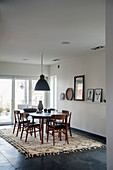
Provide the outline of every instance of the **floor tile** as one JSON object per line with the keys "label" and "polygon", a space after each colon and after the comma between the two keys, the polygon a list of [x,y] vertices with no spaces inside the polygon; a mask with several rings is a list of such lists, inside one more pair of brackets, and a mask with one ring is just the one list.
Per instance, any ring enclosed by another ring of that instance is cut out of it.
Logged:
{"label": "floor tile", "polygon": [[15,168],[9,163],[4,163],[2,164],[1,162],[0,166],[0,170],[15,170]]}

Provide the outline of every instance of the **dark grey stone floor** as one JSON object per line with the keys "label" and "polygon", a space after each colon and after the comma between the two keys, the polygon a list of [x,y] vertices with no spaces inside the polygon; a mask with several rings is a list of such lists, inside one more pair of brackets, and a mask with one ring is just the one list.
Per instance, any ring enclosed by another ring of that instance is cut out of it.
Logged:
{"label": "dark grey stone floor", "polygon": [[[38,157],[28,158],[30,159],[25,159],[25,155],[22,154],[15,148],[10,144],[4,140],[5,139],[0,138],[0,170],[106,170],[106,148],[93,149],[85,151],[74,153],[70,153],[66,154],[62,153],[58,155],[51,155]],[[77,133],[102,142],[105,143],[105,138],[103,138],[90,134],[76,130],[73,130],[74,133]]]}

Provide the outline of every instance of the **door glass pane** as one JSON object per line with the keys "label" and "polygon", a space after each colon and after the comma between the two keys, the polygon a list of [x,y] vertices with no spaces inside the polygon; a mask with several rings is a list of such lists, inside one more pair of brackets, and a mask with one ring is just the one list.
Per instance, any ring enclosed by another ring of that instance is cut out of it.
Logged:
{"label": "door glass pane", "polygon": [[40,100],[42,101],[43,107],[44,108],[45,107],[44,98],[44,91],[35,91],[34,89],[37,82],[37,80],[32,80],[32,103],[33,107],[36,107],[36,109],[38,105]]}
{"label": "door glass pane", "polygon": [[7,123],[11,123],[11,108],[12,102],[11,104],[12,89],[12,80],[10,79],[0,79],[0,124]]}
{"label": "door glass pane", "polygon": [[15,108],[18,109],[23,109],[29,106],[29,81],[27,80],[15,80]]}

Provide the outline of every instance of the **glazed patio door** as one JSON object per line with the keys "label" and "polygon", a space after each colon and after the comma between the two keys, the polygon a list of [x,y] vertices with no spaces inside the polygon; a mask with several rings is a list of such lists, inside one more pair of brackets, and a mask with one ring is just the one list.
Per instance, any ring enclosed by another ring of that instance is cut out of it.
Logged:
{"label": "glazed patio door", "polygon": [[29,80],[21,79],[15,79],[15,109],[21,109],[29,107]]}
{"label": "glazed patio door", "polygon": [[43,104],[44,108],[47,108],[47,103],[48,97],[46,93],[41,91],[34,91],[35,83],[36,85],[37,80],[33,80],[32,78],[28,78],[22,79],[20,76],[19,78],[11,76],[12,77],[0,77],[0,125],[3,124],[12,124],[14,121],[14,110],[17,109],[22,109],[28,107],[38,108],[37,107],[40,100],[41,100]]}
{"label": "glazed patio door", "polygon": [[12,120],[12,79],[0,79],[0,124],[11,124]]}

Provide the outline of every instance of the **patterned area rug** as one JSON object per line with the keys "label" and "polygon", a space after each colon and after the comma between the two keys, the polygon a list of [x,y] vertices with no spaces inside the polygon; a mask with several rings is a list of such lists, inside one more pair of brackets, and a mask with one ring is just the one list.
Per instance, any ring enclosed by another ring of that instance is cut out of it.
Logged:
{"label": "patterned area rug", "polygon": [[62,134],[62,141],[59,141],[58,134],[56,135],[55,140],[55,146],[53,146],[53,139],[51,135],[49,135],[49,140],[47,144],[46,139],[46,135],[45,133],[44,140],[44,144],[41,144],[41,142],[38,134],[37,132],[37,137],[31,136],[29,133],[27,141],[25,144],[25,132],[24,132],[22,140],[20,140],[20,132],[18,137],[17,138],[15,134],[12,134],[13,129],[4,129],[0,130],[0,137],[2,137],[4,139],[19,150],[19,151],[27,156],[25,158],[36,156],[39,156],[51,154],[58,154],[62,152],[64,153],[75,152],[86,150],[94,148],[94,149],[104,147],[106,146],[100,142],[94,141],[96,140],[89,139],[85,137],[76,134],[72,134],[72,137],[69,136],[69,143],[68,145],[65,141],[65,138]]}

